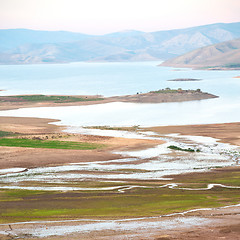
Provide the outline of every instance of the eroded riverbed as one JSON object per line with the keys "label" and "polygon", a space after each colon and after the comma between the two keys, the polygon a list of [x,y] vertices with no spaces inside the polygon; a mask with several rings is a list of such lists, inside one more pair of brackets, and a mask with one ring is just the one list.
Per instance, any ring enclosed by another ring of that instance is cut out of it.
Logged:
{"label": "eroded riverbed", "polygon": [[[9,168],[0,170],[0,198],[1,202],[0,209],[1,215],[0,236],[8,236],[26,239],[42,238],[51,239],[61,239],[65,237],[71,237],[71,239],[96,239],[100,235],[108,239],[123,236],[127,236],[137,240],[139,235],[143,236],[147,234],[148,238],[157,231],[170,231],[181,230],[212,224],[218,224],[218,219],[208,217],[217,209],[222,212],[226,206],[234,205],[234,211],[239,208],[239,164],[238,159],[239,146],[218,142],[215,138],[174,134],[159,134],[147,131],[137,131],[133,132],[125,131],[73,128],[66,130],[74,133],[135,139],[156,140],[164,143],[135,150],[113,150],[111,154],[122,157],[97,161],[89,161],[60,164],[52,166],[29,168]],[[168,146],[174,146],[181,150],[172,149]],[[211,212],[206,215],[200,216],[203,212]]]}

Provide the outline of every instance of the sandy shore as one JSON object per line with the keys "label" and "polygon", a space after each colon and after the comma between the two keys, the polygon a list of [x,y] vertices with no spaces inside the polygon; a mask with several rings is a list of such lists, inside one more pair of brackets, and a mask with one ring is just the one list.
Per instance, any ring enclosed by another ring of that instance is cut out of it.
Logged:
{"label": "sandy shore", "polygon": [[148,129],[150,130],[158,133],[165,134],[178,133],[184,135],[204,136],[208,137],[212,137],[218,139],[222,142],[240,146],[240,123],[226,123],[222,124],[214,124],[194,125],[176,126],[154,127]]}
{"label": "sandy shore", "polygon": [[64,164],[70,163],[98,161],[106,161],[121,158],[123,157],[121,155],[113,154],[112,151],[117,150],[119,151],[145,149],[163,143],[163,141],[159,140],[130,139],[102,136],[83,135],[62,133],[63,127],[48,123],[56,122],[57,120],[48,119],[32,118],[6,117],[0,117],[0,130],[14,132],[19,134],[23,134],[26,138],[31,137],[31,138],[36,137],[44,138],[48,137],[50,140],[53,135],[55,140],[68,140],[83,142],[92,142],[106,145],[105,149],[91,150],[80,150],[46,149],[7,147],[0,146],[0,169],[16,167],[30,168],[44,166]]}
{"label": "sandy shore", "polygon": [[57,122],[60,120],[51,119],[35,118],[31,118],[11,117],[0,117],[0,130],[2,131],[6,131],[23,134],[37,134],[56,133],[60,133],[63,128],[59,126],[50,123]]}

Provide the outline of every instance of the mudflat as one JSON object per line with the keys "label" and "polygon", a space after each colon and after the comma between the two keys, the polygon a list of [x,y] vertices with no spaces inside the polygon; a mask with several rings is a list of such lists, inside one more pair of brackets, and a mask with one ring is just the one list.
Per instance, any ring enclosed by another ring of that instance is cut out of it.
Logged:
{"label": "mudflat", "polygon": [[148,128],[151,130],[158,133],[165,134],[178,133],[183,135],[187,135],[202,136],[211,137],[219,139],[220,142],[228,143],[240,146],[240,123],[236,122],[236,123],[213,124],[194,125],[176,126],[174,126],[154,127]]}
{"label": "mudflat", "polygon": [[19,135],[24,138],[31,139],[52,139],[62,141],[69,141],[84,142],[102,144],[106,146],[101,149],[92,150],[48,149],[41,148],[11,147],[0,146],[0,169],[15,167],[31,168],[35,167],[73,163],[80,162],[103,161],[114,160],[112,159],[122,158],[122,156],[112,153],[113,150],[135,150],[148,148],[163,143],[163,141],[159,140],[130,139],[102,136],[97,136],[61,133],[64,128],[65,127],[49,124],[58,120],[35,118],[5,117],[0,117],[0,130],[14,133]]}

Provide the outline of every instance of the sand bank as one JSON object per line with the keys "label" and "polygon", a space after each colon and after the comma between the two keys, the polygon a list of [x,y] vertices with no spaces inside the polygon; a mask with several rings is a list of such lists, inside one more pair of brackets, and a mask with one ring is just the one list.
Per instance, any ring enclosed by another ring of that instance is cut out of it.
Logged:
{"label": "sand bank", "polygon": [[164,134],[178,133],[183,135],[204,136],[216,138],[220,141],[222,142],[240,146],[240,123],[225,123],[223,124],[211,124],[195,125],[175,126],[153,127],[149,128],[149,130],[159,133]]}

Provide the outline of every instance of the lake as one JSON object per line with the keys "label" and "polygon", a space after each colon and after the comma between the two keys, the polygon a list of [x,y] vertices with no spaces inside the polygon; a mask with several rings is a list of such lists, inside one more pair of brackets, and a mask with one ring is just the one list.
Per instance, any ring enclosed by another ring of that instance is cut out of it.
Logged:
{"label": "lake", "polygon": [[[240,121],[240,78],[233,78],[240,75],[240,71],[205,71],[164,67],[158,67],[159,62],[136,62],[132,63],[82,63],[60,64],[38,65],[4,65],[0,66],[0,89],[5,90],[0,93],[3,95],[26,94],[38,94],[93,95],[98,94],[106,96],[133,94],[166,88],[199,89],[219,96],[219,98],[206,100],[176,103],[146,104],[122,103],[112,103],[88,106],[41,108],[34,108],[5,111],[0,112],[0,116],[21,116],[53,118],[62,120],[59,124],[68,125],[73,127],[97,125],[128,126],[137,125],[146,126],[215,123],[236,122]],[[177,78],[190,78],[203,79],[200,81],[183,82],[167,81]]]}

